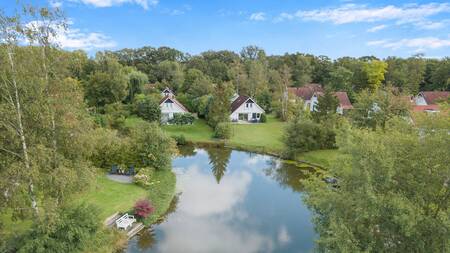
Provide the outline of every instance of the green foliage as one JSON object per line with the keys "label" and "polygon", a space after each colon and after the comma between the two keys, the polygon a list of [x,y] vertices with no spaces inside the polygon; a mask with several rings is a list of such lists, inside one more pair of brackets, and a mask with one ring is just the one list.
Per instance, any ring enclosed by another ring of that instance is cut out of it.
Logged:
{"label": "green foliage", "polygon": [[35,224],[33,226],[31,230],[23,239],[23,243],[19,245],[18,252],[56,252],[82,252],[94,237],[96,237],[101,228],[98,216],[99,212],[94,206],[81,204],[83,205],[65,207],[57,210],[55,213],[48,213]]}
{"label": "green foliage", "polygon": [[396,116],[400,116],[404,117],[409,115],[410,104],[408,100],[394,94],[392,88],[387,88],[385,89],[379,90],[372,93],[367,90],[360,92],[356,97],[356,102],[353,109],[350,114],[352,121],[356,126],[375,129],[378,127],[384,128],[387,121]]}
{"label": "green foliage", "polygon": [[265,113],[262,113],[260,117],[260,122],[262,123],[266,123],[267,121],[267,117]]}
{"label": "green foliage", "polygon": [[148,79],[147,75],[139,71],[133,70],[127,75],[128,83],[128,94],[126,100],[129,104],[130,103],[134,100],[136,94],[142,93],[144,85],[148,83]]}
{"label": "green foliage", "polygon": [[228,83],[220,83],[215,89],[208,110],[207,119],[210,126],[214,127],[221,122],[225,122],[229,121],[230,110],[231,104],[230,99],[232,95],[233,91],[231,85]]}
{"label": "green foliage", "polygon": [[127,77],[123,68],[114,57],[106,54],[97,54],[96,59],[96,65],[94,73],[90,74],[84,88],[85,88],[85,97],[87,100],[89,105],[101,108],[106,105],[117,102],[121,102],[127,94]]}
{"label": "green foliage", "polygon": [[140,168],[138,172],[133,178],[134,183],[142,187],[147,188],[151,185],[151,182],[155,172],[155,168],[145,167],[144,168]]}
{"label": "green foliage", "polygon": [[232,135],[232,131],[231,124],[227,122],[219,122],[214,129],[214,136],[215,138],[224,139],[230,139]]}
{"label": "green foliage", "polygon": [[187,143],[186,137],[182,134],[173,136],[172,137],[176,142],[177,145],[186,145]]}
{"label": "green foliage", "polygon": [[181,125],[193,124],[194,120],[195,122],[195,118],[192,114],[188,113],[175,113],[173,116],[173,118],[169,120],[169,122],[170,124]]}
{"label": "green foliage", "polygon": [[134,112],[140,117],[148,121],[153,122],[160,122],[161,116],[161,109],[159,105],[159,101],[157,101],[157,99],[152,96],[140,94],[135,97],[134,104]]}
{"label": "green foliage", "polygon": [[152,167],[159,170],[164,169],[169,169],[171,166],[172,155],[177,153],[175,141],[162,131],[158,124],[154,123],[148,123],[140,122],[130,129],[130,140],[131,144],[130,157],[136,162],[135,166]]}
{"label": "green foliage", "polygon": [[367,87],[371,90],[376,90],[381,87],[382,81],[384,81],[384,75],[386,72],[387,66],[389,66],[385,62],[377,60],[372,60],[367,62],[363,62],[362,67],[362,69],[367,79]]}
{"label": "green foliage", "polygon": [[109,104],[104,107],[104,110],[105,114],[103,115],[102,126],[108,127],[119,130],[123,130],[126,118],[130,115],[130,111],[129,106],[121,103],[122,102],[116,102],[118,103]]}
{"label": "green foliage", "polygon": [[182,83],[183,85],[184,78],[181,66],[178,62],[165,60],[161,62],[157,65],[155,75],[157,80],[164,83],[165,84],[160,86],[167,86],[173,90],[173,91],[177,92],[180,87],[181,89]]}
{"label": "green foliage", "polygon": [[129,158],[130,142],[129,138],[124,138],[120,136],[116,130],[111,130],[104,128],[98,128],[93,131],[91,138],[91,141],[93,148],[89,158],[93,165],[99,168],[111,168],[112,165],[132,163]]}
{"label": "green foliage", "polygon": [[285,156],[289,158],[295,158],[297,154],[304,152],[321,149],[328,149],[335,148],[335,131],[320,124],[313,122],[309,120],[302,120],[299,118],[294,118],[289,124],[286,128],[285,133],[283,137],[283,141],[285,145]]}
{"label": "green foliage", "polygon": [[[380,129],[373,131],[345,128],[338,139],[338,144],[344,155],[330,167],[329,173],[338,179],[339,188],[328,187],[320,178],[304,181],[307,191],[306,200],[315,212],[316,229],[319,234],[317,242],[321,252],[450,252],[450,210],[448,176],[450,172],[448,151],[450,147],[448,131],[435,128],[436,124],[424,125],[414,128],[401,119],[389,120],[385,130]],[[440,121],[445,115],[434,115],[427,118],[428,122]]]}
{"label": "green foliage", "polygon": [[322,123],[326,121],[331,121],[335,120],[337,107],[339,106],[339,102],[335,95],[329,90],[326,90],[323,96],[319,96],[318,100],[318,104],[317,104],[315,109],[312,113],[312,118],[318,123]]}

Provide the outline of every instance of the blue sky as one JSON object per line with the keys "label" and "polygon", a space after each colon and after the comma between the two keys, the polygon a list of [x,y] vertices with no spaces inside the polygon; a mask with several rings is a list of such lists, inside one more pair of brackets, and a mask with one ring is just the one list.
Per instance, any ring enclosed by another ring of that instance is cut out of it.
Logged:
{"label": "blue sky", "polygon": [[[171,0],[32,0],[41,5],[49,4],[63,9],[70,21],[70,29],[58,39],[62,47],[69,49],[85,49],[91,54],[103,49],[114,50],[124,48],[135,48],[145,46],[169,46],[193,54],[208,50],[220,50],[224,49],[236,51],[247,45],[256,45],[265,49],[268,54],[283,54],[287,52],[302,52],[333,57],[374,55],[382,58],[391,55],[407,57],[417,53],[423,53],[428,57],[441,57],[450,56],[450,1],[356,1],[342,0],[328,1],[262,0],[192,1]],[[14,1],[10,0],[0,3],[0,7],[7,10],[13,8]]]}

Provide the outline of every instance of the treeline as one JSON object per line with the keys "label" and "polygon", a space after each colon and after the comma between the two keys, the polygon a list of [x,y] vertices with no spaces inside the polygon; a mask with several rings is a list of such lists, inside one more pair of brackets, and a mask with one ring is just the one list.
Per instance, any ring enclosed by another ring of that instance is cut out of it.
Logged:
{"label": "treeline", "polygon": [[273,89],[280,80],[285,66],[289,69],[290,86],[300,87],[310,82],[323,84],[336,90],[353,91],[358,91],[378,85],[390,85],[413,94],[421,90],[450,90],[450,58],[445,58],[440,60],[425,58],[420,54],[407,58],[389,57],[385,59],[379,59],[373,56],[366,56],[358,58],[344,57],[333,60],[326,56],[316,56],[309,54],[296,53],[281,55],[267,56],[264,50],[255,46],[249,46],[243,48],[239,54],[232,51],[209,51],[193,56],[171,48],[165,47],[156,48],[150,47],[145,47],[137,49],[125,49],[113,52],[121,64],[135,67],[140,71],[146,74],[152,83],[164,82],[176,91],[183,86],[183,77],[192,69],[200,70],[212,83],[231,81],[240,92],[253,96],[267,89]]}

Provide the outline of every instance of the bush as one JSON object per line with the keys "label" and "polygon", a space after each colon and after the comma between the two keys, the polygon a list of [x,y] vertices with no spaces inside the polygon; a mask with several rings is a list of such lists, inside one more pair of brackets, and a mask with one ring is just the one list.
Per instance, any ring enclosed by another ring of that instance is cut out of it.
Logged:
{"label": "bush", "polygon": [[231,124],[226,122],[222,122],[217,124],[214,130],[214,137],[216,138],[223,139],[227,139],[231,138],[232,132]]}
{"label": "bush", "polygon": [[171,124],[180,125],[193,124],[195,118],[192,114],[188,113],[176,113],[173,118],[168,122]]}
{"label": "bush", "polygon": [[267,122],[267,117],[265,113],[261,114],[260,118],[260,122],[263,123]]}
{"label": "bush", "polygon": [[159,102],[154,98],[150,96],[146,96],[142,94],[140,94],[135,97],[134,104],[134,112],[140,117],[146,120],[151,122],[154,121],[159,122],[161,117],[161,110],[159,104]]}
{"label": "bush", "polygon": [[154,174],[154,168],[147,167],[139,169],[138,173],[134,176],[134,183],[142,187],[148,187],[152,184],[150,184],[152,178]]}
{"label": "bush", "polygon": [[130,151],[130,160],[140,167],[152,167],[156,169],[170,169],[172,162],[172,156],[177,153],[177,149],[175,141],[163,131],[157,123],[139,122],[130,129]]}
{"label": "bush", "polygon": [[97,239],[101,230],[100,221],[98,215],[100,210],[90,205],[83,204],[75,206],[68,206],[60,208],[54,212],[47,212],[44,216],[39,218],[33,225],[29,232],[23,237],[19,247],[16,252],[82,252],[91,241]]}
{"label": "bush", "polygon": [[187,143],[187,141],[184,135],[182,134],[180,135],[171,137],[176,141],[177,145],[186,145]]}
{"label": "bush", "polygon": [[142,200],[138,200],[134,206],[134,214],[140,218],[146,219],[154,210],[154,208],[152,205],[149,200],[144,199]]}
{"label": "bush", "polygon": [[295,158],[296,155],[300,153],[314,150],[335,148],[335,137],[336,135],[333,129],[328,128],[320,124],[313,122],[309,120],[297,120],[299,119],[291,121],[287,127],[283,141],[286,147],[285,154],[288,158]]}

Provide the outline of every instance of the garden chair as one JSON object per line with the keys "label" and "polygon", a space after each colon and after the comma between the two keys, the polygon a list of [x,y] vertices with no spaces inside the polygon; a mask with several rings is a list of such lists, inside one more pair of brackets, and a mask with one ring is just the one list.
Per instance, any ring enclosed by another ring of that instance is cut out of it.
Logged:
{"label": "garden chair", "polygon": [[118,174],[118,169],[117,165],[112,165],[112,167],[110,173],[111,174]]}
{"label": "garden chair", "polygon": [[135,175],[135,170],[134,166],[130,166],[128,171],[128,175],[132,176]]}

